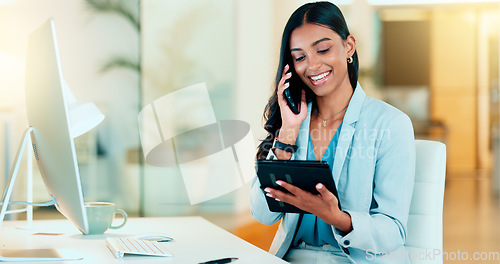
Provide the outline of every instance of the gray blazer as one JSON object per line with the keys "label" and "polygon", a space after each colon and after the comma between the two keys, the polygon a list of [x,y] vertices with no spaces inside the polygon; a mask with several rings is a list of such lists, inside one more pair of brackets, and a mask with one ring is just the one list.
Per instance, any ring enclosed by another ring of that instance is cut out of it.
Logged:
{"label": "gray blazer", "polygon": [[[406,235],[406,228],[413,188],[415,168],[415,148],[413,127],[410,120],[406,114],[384,102],[367,96],[358,83],[345,114],[332,169],[332,176],[336,184],[342,209],[351,216],[353,230],[347,234],[343,234],[332,225],[334,236],[348,258],[354,263],[410,263],[404,246]],[[282,220],[269,251],[281,258],[289,249],[298,226],[299,214],[270,212],[257,177],[252,182],[250,198],[252,216],[259,222],[270,225]],[[297,160],[305,160],[307,152],[311,111],[311,104],[308,104],[308,116],[302,124],[296,143],[299,149],[291,158]],[[271,150],[267,159],[276,159]]]}

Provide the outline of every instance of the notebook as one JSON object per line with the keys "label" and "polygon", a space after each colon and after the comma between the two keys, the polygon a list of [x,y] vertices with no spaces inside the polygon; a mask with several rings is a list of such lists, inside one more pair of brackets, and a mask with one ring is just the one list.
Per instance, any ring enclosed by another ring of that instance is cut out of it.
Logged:
{"label": "notebook", "polygon": [[79,251],[75,249],[65,248],[47,248],[45,249],[0,249],[0,262],[22,262],[45,261],[61,261],[78,260],[83,259]]}

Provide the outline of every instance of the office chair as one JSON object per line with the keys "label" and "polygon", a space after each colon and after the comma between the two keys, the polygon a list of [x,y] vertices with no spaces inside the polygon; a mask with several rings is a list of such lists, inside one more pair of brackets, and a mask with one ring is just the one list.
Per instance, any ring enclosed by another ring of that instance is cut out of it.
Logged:
{"label": "office chair", "polygon": [[410,209],[410,213],[407,226],[407,234],[405,246],[407,250],[412,264],[423,263],[427,264],[434,263],[443,263],[443,229],[442,229],[444,189],[446,168],[446,147],[442,142],[423,140],[416,140],[416,160],[415,183]]}

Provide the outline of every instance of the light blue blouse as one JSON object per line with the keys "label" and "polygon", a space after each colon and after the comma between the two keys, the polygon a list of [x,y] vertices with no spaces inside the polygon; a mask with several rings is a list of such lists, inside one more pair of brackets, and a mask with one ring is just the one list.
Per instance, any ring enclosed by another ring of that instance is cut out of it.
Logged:
{"label": "light blue blouse", "polygon": [[[327,224],[323,220],[312,214],[304,214],[293,243],[295,247],[302,241],[309,245],[318,246],[328,244],[335,247],[339,247],[337,241],[334,236],[331,225]],[[342,125],[341,123],[331,140],[321,160],[327,162],[332,169],[339,136]],[[309,139],[307,153],[307,160],[315,160],[315,156],[313,144],[311,139],[311,135],[309,132]]]}

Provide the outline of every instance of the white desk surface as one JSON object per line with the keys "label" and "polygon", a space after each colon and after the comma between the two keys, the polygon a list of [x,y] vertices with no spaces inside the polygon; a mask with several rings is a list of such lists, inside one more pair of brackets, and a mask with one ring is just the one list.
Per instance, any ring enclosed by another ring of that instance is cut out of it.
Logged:
{"label": "white desk surface", "polygon": [[[229,257],[239,257],[233,264],[262,263],[270,264],[275,263],[288,263],[270,254],[235,236],[201,217],[158,217],[148,218],[130,218],[124,228],[109,231],[102,235],[83,236],[69,220],[36,220],[31,230],[23,230],[15,227],[24,225],[26,221],[4,221],[0,230],[0,249],[24,249],[47,248],[73,248],[78,250],[85,259],[82,260],[64,262],[60,261],[52,263],[69,263],[74,264],[99,263],[184,263],[194,264],[210,260]],[[175,256],[171,257],[158,257],[126,256],[122,259],[116,259],[106,245],[104,239],[108,237],[121,237],[145,234],[160,233],[173,237],[174,241],[166,243],[166,247]],[[62,235],[40,235],[35,233],[62,233]]]}

